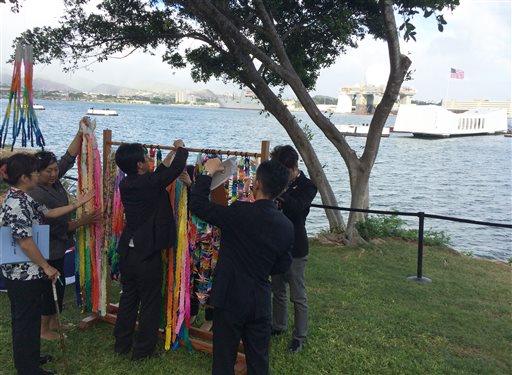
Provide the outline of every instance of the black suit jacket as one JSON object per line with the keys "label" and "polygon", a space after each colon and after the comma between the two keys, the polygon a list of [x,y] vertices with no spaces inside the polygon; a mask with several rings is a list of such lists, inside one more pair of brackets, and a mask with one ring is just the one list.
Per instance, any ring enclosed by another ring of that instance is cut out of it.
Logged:
{"label": "black suit jacket", "polygon": [[293,181],[285,192],[278,197],[278,201],[284,213],[292,222],[294,226],[295,235],[294,242],[294,246],[292,250],[292,257],[297,258],[306,256],[309,250],[307,233],[305,225],[306,219],[309,213],[311,204],[317,193],[317,189],[313,182],[305,176],[303,172],[300,172],[299,176]]}
{"label": "black suit jacket", "polygon": [[244,309],[256,300],[256,316],[270,316],[271,289],[268,278],[270,274],[285,273],[291,264],[291,255],[290,251],[293,244],[293,224],[276,207],[275,203],[270,200],[258,200],[252,203],[238,201],[229,206],[223,206],[209,202],[209,198],[211,178],[207,176],[199,176],[192,189],[190,204],[191,211],[204,220],[219,227],[222,234],[218,260],[214,274],[213,284],[209,302],[214,306],[241,314],[247,313]]}
{"label": "black suit jacket", "polygon": [[123,204],[126,218],[126,225],[119,240],[118,249],[121,259],[125,256],[131,238],[133,237],[135,248],[142,253],[141,260],[151,256],[154,252],[174,246],[176,238],[176,230],[174,216],[166,187],[179,176],[184,169],[189,152],[182,148],[178,148],[175,156],[170,166],[166,167],[162,164],[153,172],[149,172],[142,175],[130,175],[123,179],[120,184],[121,199]]}

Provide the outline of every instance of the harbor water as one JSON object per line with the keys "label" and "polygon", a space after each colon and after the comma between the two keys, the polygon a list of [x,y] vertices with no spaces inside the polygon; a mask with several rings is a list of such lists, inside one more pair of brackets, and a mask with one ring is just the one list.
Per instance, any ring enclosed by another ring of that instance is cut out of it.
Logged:
{"label": "harbor water", "polygon": [[[393,134],[388,138],[382,138],[378,156],[370,180],[370,209],[421,212],[498,223],[512,223],[512,139],[502,135],[453,138],[430,140],[418,139],[406,134]],[[181,138],[188,147],[260,152],[261,140],[270,140],[271,147],[281,144],[289,144],[290,140],[285,131],[273,117],[250,110],[236,110],[213,108],[106,103],[39,101],[47,110],[37,112],[41,129],[46,140],[47,149],[62,155],[78,127],[78,123],[90,107],[114,109],[119,113],[118,117],[96,117],[98,141],[101,147],[103,129],[111,129],[115,141],[171,145],[174,139]],[[488,258],[506,261],[512,257],[512,230],[430,219],[425,219],[425,228],[445,232],[450,238],[450,245],[457,250]],[[312,142],[337,198],[339,206],[346,207],[350,206],[350,192],[347,169],[340,155],[306,115],[300,112],[295,114],[303,126],[308,125],[313,135]],[[306,223],[309,234],[314,235],[329,227],[323,210],[313,207]],[[370,122],[371,116],[342,115],[333,114],[331,120],[337,124],[361,124]],[[347,137],[347,141],[358,154],[362,153],[366,138]],[[409,228],[417,228],[417,218],[404,218]],[[3,120],[6,101],[1,100],[1,116]],[[395,120],[391,115],[387,125],[391,126]],[[191,155],[189,162],[194,162],[196,155]],[[318,194],[314,203],[321,203]],[[342,212],[345,220],[348,212]],[[300,168],[306,169],[302,162]]]}

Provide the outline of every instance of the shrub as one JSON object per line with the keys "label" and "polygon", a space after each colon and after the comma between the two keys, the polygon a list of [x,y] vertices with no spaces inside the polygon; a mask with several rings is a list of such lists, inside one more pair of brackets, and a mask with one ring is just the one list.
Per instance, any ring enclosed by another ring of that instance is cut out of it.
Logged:
{"label": "shrub", "polygon": [[[400,238],[407,241],[413,241],[418,239],[418,229],[405,229],[405,221],[396,215],[375,215],[377,216],[368,217],[366,221],[357,223],[356,227],[361,237],[366,240],[370,240],[374,238],[382,238],[391,237]],[[449,236],[442,231],[426,230],[428,231],[424,231],[424,245],[441,246],[448,245],[449,241]]]}

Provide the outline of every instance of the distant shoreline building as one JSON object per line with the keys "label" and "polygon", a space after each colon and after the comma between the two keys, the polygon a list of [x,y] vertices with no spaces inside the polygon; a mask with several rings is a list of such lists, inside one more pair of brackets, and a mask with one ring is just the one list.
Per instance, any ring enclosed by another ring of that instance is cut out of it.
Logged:
{"label": "distant shoreline building", "polygon": [[196,96],[185,91],[177,91],[175,94],[175,103],[195,103],[196,101]]}
{"label": "distant shoreline building", "polygon": [[[360,84],[357,85],[341,87],[339,91],[338,102],[335,112],[340,113],[371,114],[373,113],[377,105],[381,102],[385,89],[386,85]],[[416,95],[416,90],[410,87],[402,87],[399,94],[396,105],[392,108],[395,112],[398,108],[398,104],[410,104],[412,96]]]}

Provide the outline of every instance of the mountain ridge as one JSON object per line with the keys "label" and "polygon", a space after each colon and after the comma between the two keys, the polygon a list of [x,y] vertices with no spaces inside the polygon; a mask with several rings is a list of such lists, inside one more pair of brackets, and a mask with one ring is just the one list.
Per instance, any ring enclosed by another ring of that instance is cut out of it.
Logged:
{"label": "mountain ridge", "polygon": [[[99,83],[88,80],[84,81],[84,84],[77,88],[71,86],[60,82],[43,78],[36,78],[33,82],[33,88],[37,91],[51,91],[70,92],[74,93],[83,92],[95,94],[118,96],[143,96],[147,97],[162,96],[171,97],[175,96],[177,92],[182,91],[200,97],[205,97],[216,98],[217,94],[208,89],[196,90],[181,90],[170,85],[163,84],[156,82],[147,82],[140,85],[139,88],[128,87],[104,83]],[[0,86],[7,87],[11,86],[11,76],[7,74],[2,74],[0,78]]]}

